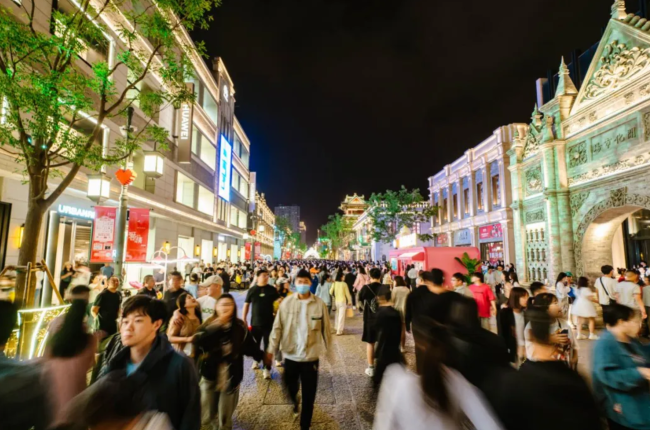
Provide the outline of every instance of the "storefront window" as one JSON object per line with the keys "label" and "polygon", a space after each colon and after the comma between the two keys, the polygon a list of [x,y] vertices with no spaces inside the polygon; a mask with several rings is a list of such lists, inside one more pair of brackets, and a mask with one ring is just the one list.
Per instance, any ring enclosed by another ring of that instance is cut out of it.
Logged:
{"label": "storefront window", "polygon": [[235,206],[231,206],[230,209],[230,224],[235,226],[238,225],[238,215],[239,211],[238,210]]}
{"label": "storefront window", "polygon": [[463,198],[464,204],[464,214],[467,215],[470,213],[469,208],[471,203],[469,199],[469,189],[465,189],[463,190],[464,200]]}
{"label": "storefront window", "polygon": [[210,119],[217,125],[218,117],[218,106],[211,94],[208,90],[204,88],[202,106],[204,110]]}
{"label": "storefront window", "polygon": [[192,153],[197,154],[199,154],[199,146],[201,139],[202,134],[196,126],[193,126],[192,135],[192,140],[191,149]]}
{"label": "storefront window", "polygon": [[477,198],[477,208],[482,211],[484,208],[483,188],[483,184],[484,183],[480,182],[476,184]]}
{"label": "storefront window", "polygon": [[500,194],[499,189],[499,176],[497,175],[492,177],[492,187],[493,205],[498,206],[500,206],[501,202]]}
{"label": "storefront window", "polygon": [[225,222],[226,221],[227,211],[227,203],[224,199],[220,198],[218,200],[218,215],[217,213],[218,219],[219,219]]}
{"label": "storefront window", "polygon": [[239,189],[240,195],[241,193],[244,197],[248,197],[249,191],[249,183],[242,177],[240,177]]}
{"label": "storefront window", "polygon": [[204,136],[202,136],[200,148],[200,159],[204,162],[214,171],[216,167],[216,147]]}
{"label": "storefront window", "polygon": [[176,202],[183,204],[190,207],[194,207],[194,193],[195,183],[191,179],[179,172],[177,173],[176,196]]}
{"label": "storefront window", "polygon": [[239,211],[238,226],[239,228],[246,229],[247,227],[247,215],[245,212],[241,211]]}
{"label": "storefront window", "polygon": [[240,158],[242,162],[247,169],[249,168],[249,161],[250,155],[248,150],[242,145]]}
{"label": "storefront window", "polygon": [[458,203],[458,196],[459,195],[455,194],[453,196],[453,213],[454,219],[458,219],[459,218]]}
{"label": "storefront window", "polygon": [[214,213],[214,193],[204,187],[199,185],[198,190],[199,188],[198,195],[198,210],[201,212],[212,216]]}
{"label": "storefront window", "polygon": [[447,222],[448,214],[448,208],[447,199],[445,198],[443,199],[442,210],[442,223]]}

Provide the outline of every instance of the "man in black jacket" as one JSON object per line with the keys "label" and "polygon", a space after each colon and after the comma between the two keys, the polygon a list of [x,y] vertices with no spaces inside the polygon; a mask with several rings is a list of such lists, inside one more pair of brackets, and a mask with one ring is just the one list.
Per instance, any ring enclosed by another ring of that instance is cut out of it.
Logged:
{"label": "man in black jacket", "polygon": [[217,273],[221,278],[223,281],[222,292],[228,294],[230,290],[230,277],[223,267],[219,267],[218,269],[217,267]]}
{"label": "man in black jacket", "polygon": [[157,333],[163,324],[167,311],[164,302],[142,295],[135,295],[127,300],[124,305],[120,330],[121,338],[124,348],[109,362],[109,371],[125,371],[128,377],[137,378],[144,387],[152,403],[151,407],[157,411],[166,413],[175,429],[180,430],[200,430],[200,394],[197,373],[190,359],[174,351],[166,337]]}

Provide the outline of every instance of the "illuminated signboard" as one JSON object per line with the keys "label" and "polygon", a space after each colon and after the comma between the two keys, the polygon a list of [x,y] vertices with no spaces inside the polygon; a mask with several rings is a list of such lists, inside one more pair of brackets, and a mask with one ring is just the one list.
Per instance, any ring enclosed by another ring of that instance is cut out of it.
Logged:
{"label": "illuminated signboard", "polygon": [[71,206],[59,204],[58,209],[59,214],[75,217],[89,219],[95,219],[95,211]]}
{"label": "illuminated signboard", "polygon": [[232,146],[222,134],[221,139],[219,169],[219,173],[218,196],[229,202],[230,200],[231,176]]}
{"label": "illuminated signboard", "polygon": [[[178,123],[177,128],[179,132],[177,143],[178,149],[177,151],[178,163],[190,163],[191,159],[191,148],[193,125],[193,111],[194,105],[192,101],[187,101],[182,103],[178,112]],[[186,83],[189,92],[194,92],[194,84],[190,83]]]}

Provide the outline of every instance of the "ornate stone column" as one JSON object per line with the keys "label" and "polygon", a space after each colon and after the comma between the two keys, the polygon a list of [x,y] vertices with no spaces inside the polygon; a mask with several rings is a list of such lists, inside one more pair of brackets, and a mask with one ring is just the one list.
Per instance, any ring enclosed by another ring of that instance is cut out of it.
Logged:
{"label": "ornate stone column", "polygon": [[459,213],[459,218],[458,216],[459,221],[464,219],[465,215],[465,199],[464,194],[463,181],[464,177],[460,177],[457,183],[458,191]]}
{"label": "ornate stone column", "polygon": [[561,232],[556,183],[555,155],[552,143],[546,143],[539,147],[542,152],[542,163],[545,205],[548,216],[548,223],[549,229],[548,240],[548,244],[550,256],[548,279],[555,279],[558,274],[563,270],[562,251],[562,244]]}
{"label": "ornate stone column", "polygon": [[491,212],[492,208],[492,190],[490,166],[487,162],[483,168],[483,177],[484,199],[484,212],[486,213]]}
{"label": "ornate stone column", "polygon": [[452,184],[449,183],[446,185],[447,189],[447,196],[448,194],[447,202],[447,207],[448,223],[452,223],[454,221],[453,214],[453,195]]}
{"label": "ornate stone column", "polygon": [[522,127],[515,135],[513,146],[507,153],[510,158],[510,180],[512,195],[512,202],[511,207],[513,211],[513,230],[515,266],[521,282],[531,282],[528,278],[526,259],[526,247],[527,238],[525,232],[525,226],[523,208],[523,200],[524,196],[523,189],[523,172],[520,163],[523,156],[524,143],[524,139],[518,136],[525,136],[525,128]]}
{"label": "ornate stone column", "polygon": [[469,178],[469,213],[470,217],[474,217],[476,215],[477,211],[476,187],[476,171],[470,171]]}

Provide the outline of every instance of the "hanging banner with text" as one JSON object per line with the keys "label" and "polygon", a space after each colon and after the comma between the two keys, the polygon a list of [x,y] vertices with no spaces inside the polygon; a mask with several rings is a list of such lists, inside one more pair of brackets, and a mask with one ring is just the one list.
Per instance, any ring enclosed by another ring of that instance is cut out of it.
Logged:
{"label": "hanging banner with text", "polygon": [[125,261],[128,262],[146,262],[149,230],[150,213],[150,209],[130,208],[129,213],[128,230]]}
{"label": "hanging banner with text", "polygon": [[244,259],[245,261],[250,260],[251,256],[251,243],[246,241],[245,246]]}
{"label": "hanging banner with text", "polygon": [[261,243],[259,242],[255,242],[254,248],[255,250],[255,259],[258,260],[262,259],[261,250]]}
{"label": "hanging banner with text", "polygon": [[[177,128],[176,128],[178,137],[177,140],[177,163],[191,163],[191,150],[193,127],[193,116],[194,102],[190,101],[186,101],[181,104],[177,112]],[[194,92],[194,83],[186,83],[187,91]]]}
{"label": "hanging banner with text", "polygon": [[114,244],[115,236],[116,219],[117,207],[107,207],[95,206],[95,216],[93,226],[93,230],[91,251],[90,262],[95,263],[109,263],[113,261]]}

